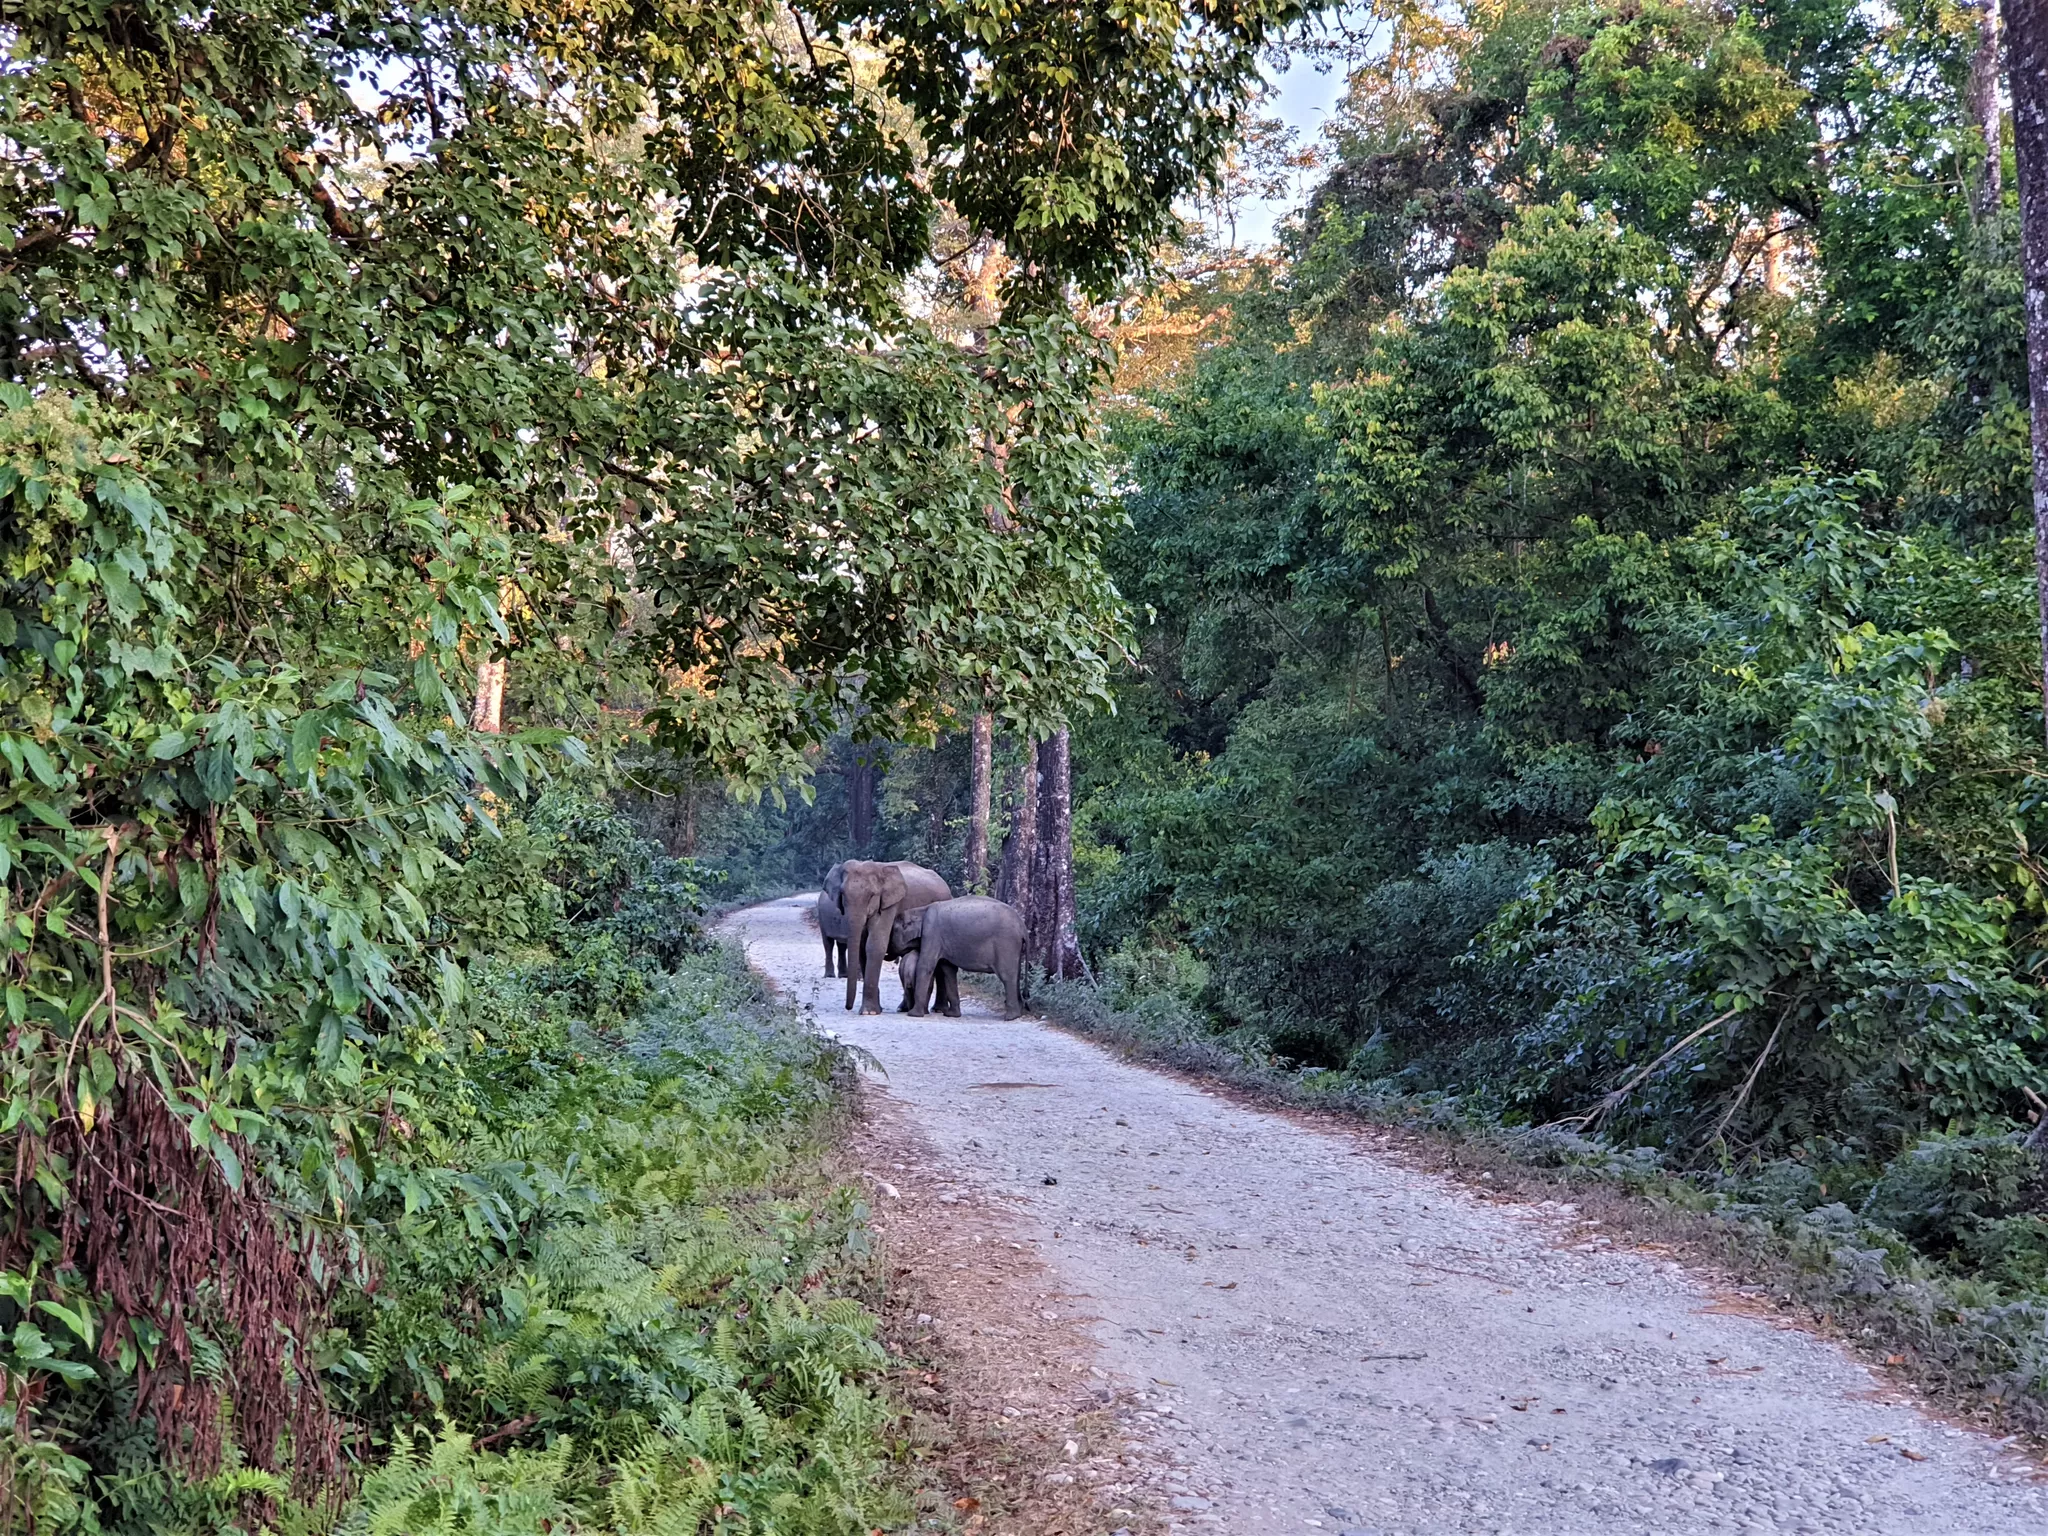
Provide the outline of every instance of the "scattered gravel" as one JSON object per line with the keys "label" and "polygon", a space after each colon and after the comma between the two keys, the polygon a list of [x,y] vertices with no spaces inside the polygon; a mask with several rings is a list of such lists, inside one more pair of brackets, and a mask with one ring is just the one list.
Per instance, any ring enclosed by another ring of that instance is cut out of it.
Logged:
{"label": "scattered gravel", "polygon": [[826,983],[807,896],[747,908],[726,920],[757,966],[831,1030],[878,1057],[893,1095],[962,1183],[1011,1206],[1062,1287],[1061,1309],[1101,1341],[1096,1364],[1129,1390],[1130,1417],[1174,1471],[1169,1501],[1176,1530],[1229,1533],[1621,1532],[2048,1533],[2048,1490],[2035,1463],[2003,1443],[1939,1422],[1834,1346],[1780,1323],[1653,1252],[1614,1246],[1563,1204],[1507,1205],[1375,1150],[1373,1133],[1311,1128],[1117,1059],[1099,1047],[1027,1019],[1004,1023],[970,994],[961,1020],[845,1014],[839,982]]}

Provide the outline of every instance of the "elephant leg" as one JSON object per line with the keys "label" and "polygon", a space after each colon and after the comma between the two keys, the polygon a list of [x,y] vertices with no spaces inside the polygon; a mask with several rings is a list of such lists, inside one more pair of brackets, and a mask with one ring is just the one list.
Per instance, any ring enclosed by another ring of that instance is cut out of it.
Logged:
{"label": "elephant leg", "polygon": [[834,959],[834,940],[829,936],[823,936],[824,954],[824,976],[829,979],[835,978]]}
{"label": "elephant leg", "polygon": [[924,963],[924,957],[920,948],[911,992],[907,998],[908,1012],[913,1017],[927,1017],[929,1010],[929,1002],[937,967]]}
{"label": "elephant leg", "polygon": [[1020,1017],[1023,1012],[1021,993],[1021,956],[1014,954],[1001,957],[1000,972],[1005,991],[1005,1011],[1003,1016],[1007,1021]]}
{"label": "elephant leg", "polygon": [[917,964],[922,956],[918,950],[904,950],[897,957],[897,981],[903,982],[903,1000],[896,1005],[898,1014],[907,1014],[912,1001],[918,993],[918,972],[925,968]]}
{"label": "elephant leg", "polygon": [[961,1016],[958,983],[958,966],[951,961],[941,960],[934,968],[940,994],[940,1009],[946,1016],[957,1018]]}
{"label": "elephant leg", "polygon": [[890,934],[899,910],[898,904],[882,908],[876,915],[863,942],[861,1014],[882,1014],[881,997],[881,969]]}

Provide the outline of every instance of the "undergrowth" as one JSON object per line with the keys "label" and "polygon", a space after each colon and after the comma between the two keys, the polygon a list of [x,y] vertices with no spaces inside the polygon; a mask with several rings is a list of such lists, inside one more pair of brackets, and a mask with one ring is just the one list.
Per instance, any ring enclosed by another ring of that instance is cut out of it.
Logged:
{"label": "undergrowth", "polygon": [[461,1062],[439,1126],[416,1132],[379,1183],[388,1205],[370,1248],[379,1279],[342,1309],[332,1379],[357,1423],[375,1426],[376,1466],[340,1524],[350,1533],[555,1531],[864,1533],[904,1513],[885,1443],[891,1413],[878,1388],[888,1362],[875,1319],[847,1293],[869,1254],[864,1208],[821,1176],[819,1156],[845,1071],[837,1054],[770,997],[735,949],[710,945],[695,929],[701,902],[688,863],[662,858],[601,801],[550,806],[547,826],[489,847],[501,891],[506,867],[528,862],[560,902],[540,923],[542,943],[473,962]]}
{"label": "undergrowth", "polygon": [[[841,1054],[767,993],[736,950],[705,939],[700,872],[640,839],[600,794],[558,788],[472,837],[435,891],[434,917],[463,974],[421,1050],[438,1064],[386,1110],[380,1135],[348,1149],[363,1170],[363,1198],[333,1228],[318,1369],[347,1460],[341,1498],[314,1499],[243,1451],[229,1426],[220,1471],[194,1480],[158,1445],[158,1421],[91,1372],[44,1400],[37,1436],[9,1436],[15,1489],[41,1531],[151,1533],[266,1528],[291,1533],[513,1536],[591,1532],[860,1536],[909,1514],[895,1463],[880,1325],[856,1297],[868,1280],[866,1209],[822,1168],[848,1070]],[[201,1350],[221,1369],[217,1340],[194,1327]]]}
{"label": "undergrowth", "polygon": [[492,964],[480,987],[466,1101],[444,1142],[394,1182],[400,1206],[374,1244],[382,1279],[339,1317],[347,1338],[333,1371],[360,1421],[383,1425],[384,1459],[342,1524],[345,1531],[863,1532],[898,1515],[884,1440],[890,1414],[876,1387],[887,1363],[874,1318],[838,1287],[867,1255],[864,1212],[849,1193],[820,1181],[817,1136],[833,1102],[834,1057],[768,998],[732,950],[703,949],[627,989],[645,988],[632,1014],[606,1032],[587,1023],[585,997],[624,982],[614,947],[600,942],[579,959]]}

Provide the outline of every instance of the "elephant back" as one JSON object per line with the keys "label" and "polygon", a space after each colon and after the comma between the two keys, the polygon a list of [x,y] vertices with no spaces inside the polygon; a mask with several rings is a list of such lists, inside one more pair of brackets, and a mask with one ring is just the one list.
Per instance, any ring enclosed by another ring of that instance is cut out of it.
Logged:
{"label": "elephant back", "polygon": [[938,873],[924,866],[908,861],[897,861],[897,868],[902,872],[905,894],[902,904],[902,910],[912,910],[951,899],[953,894],[949,885]]}

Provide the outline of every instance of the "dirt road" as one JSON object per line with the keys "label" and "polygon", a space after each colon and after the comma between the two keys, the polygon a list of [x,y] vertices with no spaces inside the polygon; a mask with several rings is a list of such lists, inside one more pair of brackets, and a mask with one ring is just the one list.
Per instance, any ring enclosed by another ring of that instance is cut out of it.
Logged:
{"label": "dirt road", "polygon": [[1369,1131],[1315,1130],[1121,1061],[1098,1047],[1027,1019],[1004,1024],[970,996],[962,1020],[898,1015],[893,974],[880,1018],[844,1013],[842,983],[822,980],[822,949],[801,896],[748,909],[726,920],[757,966],[829,1028],[880,1058],[890,1093],[962,1180],[1017,1209],[1069,1298],[1061,1304],[1100,1347],[1095,1363],[1143,1395],[1144,1422],[1174,1472],[1171,1517],[1188,1531],[1433,1533],[1946,1532],[2048,1533],[2048,1494],[2031,1463],[1988,1439],[1926,1417],[1834,1346],[1764,1319],[1723,1311],[1709,1286],[1670,1262],[1587,1238],[1568,1209],[1502,1205],[1374,1150]]}

